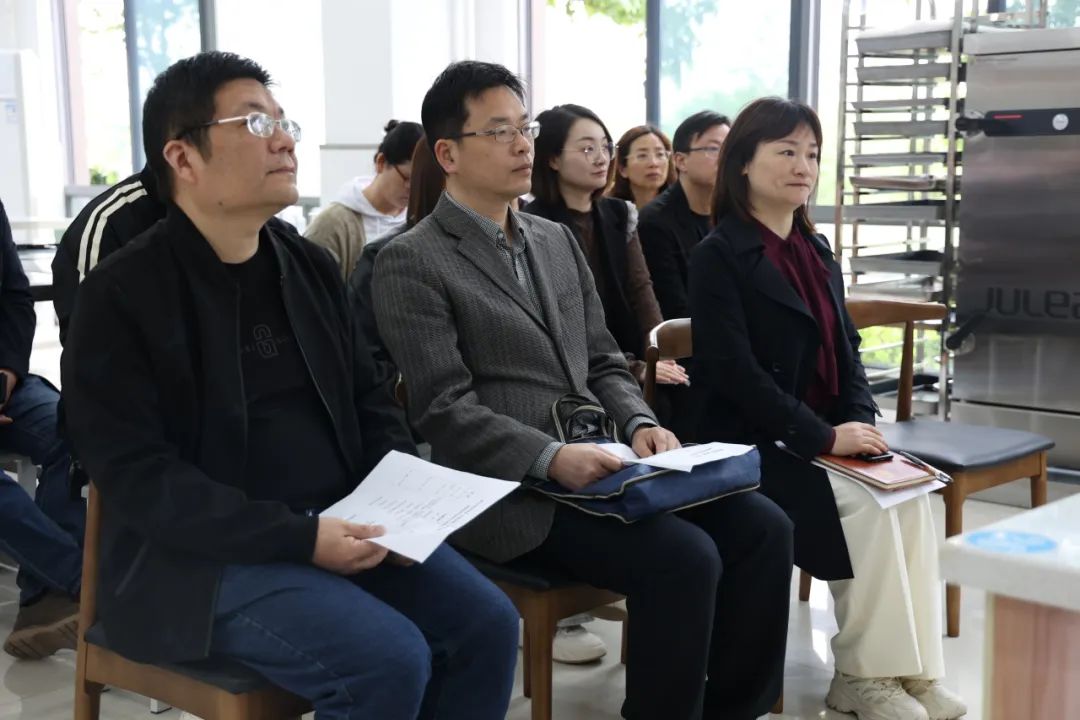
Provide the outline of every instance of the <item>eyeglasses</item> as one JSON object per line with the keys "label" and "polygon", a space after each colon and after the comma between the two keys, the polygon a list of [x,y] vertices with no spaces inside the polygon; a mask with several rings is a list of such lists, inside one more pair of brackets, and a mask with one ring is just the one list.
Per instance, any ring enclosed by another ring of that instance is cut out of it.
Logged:
{"label": "eyeglasses", "polygon": [[248,131],[253,135],[263,138],[268,138],[272,136],[276,127],[279,127],[297,143],[301,138],[301,127],[296,121],[286,118],[276,119],[266,113],[260,112],[253,112],[246,115],[226,118],[211,121],[190,127],[177,134],[176,139],[183,137],[196,129],[222,124],[238,122],[245,122]]}
{"label": "eyeglasses", "polygon": [[646,163],[652,160],[662,163],[666,163],[670,159],[671,153],[666,150],[659,150],[654,152],[641,151],[634,154],[627,158],[628,162],[639,163]]}
{"label": "eyeglasses", "polygon": [[596,145],[586,145],[582,147],[575,148],[575,150],[583,153],[588,161],[598,161],[603,158],[609,160],[612,158],[617,147],[614,143],[607,142]]}
{"label": "eyeglasses", "polygon": [[391,165],[391,166],[399,176],[405,185],[408,186],[411,184],[411,177],[405,175],[397,165]]}
{"label": "eyeglasses", "polygon": [[707,146],[701,146],[688,148],[687,153],[697,152],[701,152],[706,156],[712,159],[714,159],[718,157],[722,149],[720,146],[711,145]]}
{"label": "eyeglasses", "polygon": [[499,144],[509,144],[515,141],[519,134],[531,143],[539,134],[541,127],[539,121],[532,121],[520,127],[508,124],[500,125],[488,130],[470,132],[449,136],[445,139],[457,139],[474,136],[478,137],[487,136],[493,137]]}

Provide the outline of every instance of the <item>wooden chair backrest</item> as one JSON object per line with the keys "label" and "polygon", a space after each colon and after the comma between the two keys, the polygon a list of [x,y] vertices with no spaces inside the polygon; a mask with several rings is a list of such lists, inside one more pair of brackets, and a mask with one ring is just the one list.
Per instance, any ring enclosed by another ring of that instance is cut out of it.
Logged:
{"label": "wooden chair backrest", "polygon": [[896,417],[897,423],[911,418],[914,370],[914,327],[916,322],[941,319],[946,316],[946,306],[937,303],[889,298],[857,297],[846,300],[846,307],[856,329],[860,330],[870,327],[888,325],[903,325],[903,343],[897,396]]}
{"label": "wooden chair backrest", "polygon": [[[911,419],[914,367],[914,326],[916,322],[943,319],[946,314],[946,307],[940,303],[862,296],[847,299],[846,306],[856,329],[861,330],[869,327],[887,325],[903,325],[904,331],[897,404],[897,421]],[[687,318],[664,321],[650,332],[646,355],[646,376],[643,392],[646,402],[655,409],[656,363],[662,360],[687,358],[692,356],[691,320]]]}
{"label": "wooden chair backrest", "polygon": [[688,317],[663,321],[650,331],[645,355],[646,367],[646,376],[643,390],[644,398],[649,406],[655,409],[656,364],[662,360],[676,360],[692,357],[692,344],[691,321]]}

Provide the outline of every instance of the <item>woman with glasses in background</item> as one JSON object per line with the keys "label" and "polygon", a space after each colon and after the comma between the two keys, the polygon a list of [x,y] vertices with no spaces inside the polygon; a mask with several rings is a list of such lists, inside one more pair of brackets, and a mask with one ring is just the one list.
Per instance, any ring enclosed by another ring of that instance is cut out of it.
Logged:
{"label": "woman with glasses in background", "polygon": [[[607,326],[627,358],[632,374],[641,382],[644,378],[645,363],[641,360],[648,332],[662,320],[637,233],[637,210],[632,202],[601,196],[611,177],[613,155],[616,148],[606,127],[592,111],[579,105],[565,104],[543,112],[536,118],[542,127],[535,143],[532,183],[534,201],[525,206],[524,211],[567,225],[579,242],[593,273],[607,319]],[[687,379],[676,363],[666,363],[658,372],[658,382],[681,383]]]}
{"label": "woman with glasses in background", "polygon": [[640,125],[627,130],[617,143],[614,179],[607,193],[609,197],[630,201],[640,210],[665,190],[676,178],[671,142],[663,132],[651,125]]}
{"label": "woman with glasses in background", "polygon": [[376,238],[405,223],[409,196],[413,150],[423,131],[419,123],[390,120],[384,128],[386,133],[377,150],[375,157],[375,178],[358,177],[346,183],[335,200],[317,214],[305,233],[307,238],[331,251],[339,265],[343,280],[352,271],[367,240]]}

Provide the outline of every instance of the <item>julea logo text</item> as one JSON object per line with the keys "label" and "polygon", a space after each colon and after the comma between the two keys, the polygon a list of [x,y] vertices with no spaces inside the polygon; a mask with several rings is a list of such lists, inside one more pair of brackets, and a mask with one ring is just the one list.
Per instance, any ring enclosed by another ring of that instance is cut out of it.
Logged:
{"label": "julea logo text", "polygon": [[1024,288],[996,287],[987,287],[986,310],[988,314],[1000,317],[1011,317],[1058,320],[1080,320],[1080,291],[1056,290],[1043,290]]}

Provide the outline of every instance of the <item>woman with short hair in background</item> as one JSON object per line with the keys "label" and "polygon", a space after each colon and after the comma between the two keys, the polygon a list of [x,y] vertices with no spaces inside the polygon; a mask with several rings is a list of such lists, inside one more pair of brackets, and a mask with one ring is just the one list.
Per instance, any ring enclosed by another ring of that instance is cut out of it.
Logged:
{"label": "woman with short hair in background", "polygon": [[662,131],[651,125],[639,125],[625,132],[616,145],[614,177],[607,196],[632,202],[639,210],[654,199],[676,180],[671,141]]}

